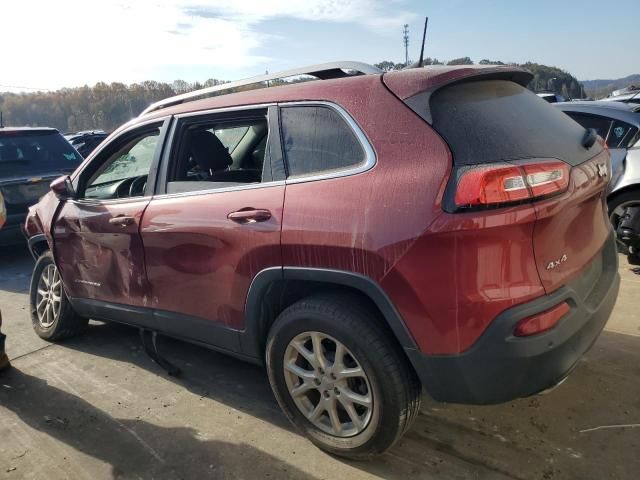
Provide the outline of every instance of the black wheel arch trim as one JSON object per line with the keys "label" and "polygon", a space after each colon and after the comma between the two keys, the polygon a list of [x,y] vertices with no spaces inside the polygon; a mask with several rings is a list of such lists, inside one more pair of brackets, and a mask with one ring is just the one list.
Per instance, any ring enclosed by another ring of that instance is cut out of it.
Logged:
{"label": "black wheel arch trim", "polygon": [[330,285],[350,287],[360,292],[369,298],[377,307],[403,349],[418,350],[417,345],[400,314],[382,288],[373,279],[357,273],[333,269],[297,267],[272,267],[260,271],[254,278],[250,286],[245,307],[245,328],[240,342],[245,355],[261,358],[264,356],[264,345],[267,334],[265,326],[261,324],[262,319],[261,310],[264,297],[270,285],[277,281],[289,281],[293,280],[318,282]]}
{"label": "black wheel arch trim", "polygon": [[263,364],[265,345],[268,331],[262,311],[265,297],[270,287],[276,282],[287,280],[310,281],[318,283],[325,283],[329,286],[344,286],[359,291],[375,304],[410,360],[414,358],[410,352],[419,350],[399,313],[387,295],[377,283],[368,277],[352,272],[319,268],[279,267],[270,267],[261,271],[253,278],[246,298],[244,330],[235,330],[208,320],[178,313],[84,298],[68,298],[74,309],[80,315],[88,318],[118,322],[159,332],[166,335],[227,353],[253,363]]}
{"label": "black wheel arch trim", "polygon": [[47,238],[45,234],[37,234],[28,238],[27,242],[29,251],[34,259],[37,260],[39,256],[34,249],[35,245],[43,242],[49,245]]}

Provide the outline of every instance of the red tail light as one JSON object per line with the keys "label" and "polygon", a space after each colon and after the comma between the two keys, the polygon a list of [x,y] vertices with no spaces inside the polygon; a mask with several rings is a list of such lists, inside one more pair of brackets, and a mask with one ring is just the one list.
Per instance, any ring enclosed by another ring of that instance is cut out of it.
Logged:
{"label": "red tail light", "polygon": [[535,335],[551,329],[570,311],[570,306],[565,302],[560,304],[545,311],[530,317],[528,317],[518,322],[514,330],[514,336],[521,337]]}
{"label": "red tail light", "polygon": [[501,205],[558,194],[566,190],[569,183],[569,166],[563,162],[557,161],[537,161],[528,163],[508,164],[503,163],[483,165],[471,168],[463,172],[459,179],[456,187],[454,199],[456,207],[463,208],[496,205]]}

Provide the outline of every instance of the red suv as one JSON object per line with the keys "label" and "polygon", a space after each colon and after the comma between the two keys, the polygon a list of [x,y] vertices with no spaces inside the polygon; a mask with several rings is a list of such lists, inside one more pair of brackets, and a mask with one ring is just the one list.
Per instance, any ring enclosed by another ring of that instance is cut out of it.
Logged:
{"label": "red suv", "polygon": [[49,194],[31,209],[25,227],[36,262],[31,288],[31,311],[35,330],[43,339],[58,340],[83,330],[89,318],[119,322],[180,338],[266,366],[273,391],[286,415],[319,447],[342,456],[364,457],[387,450],[408,429],[419,410],[421,388],[437,400],[475,404],[497,403],[537,393],[561,382],[598,337],[614,305],[619,285],[615,242],[607,216],[604,191],[609,178],[609,155],[601,139],[526,89],[531,73],[512,67],[433,67],[386,73],[364,64],[344,63],[295,70],[279,76],[310,73],[320,80],[222,95],[223,90],[245,85],[243,81],[167,99],[113,133],[72,175],[55,181]]}

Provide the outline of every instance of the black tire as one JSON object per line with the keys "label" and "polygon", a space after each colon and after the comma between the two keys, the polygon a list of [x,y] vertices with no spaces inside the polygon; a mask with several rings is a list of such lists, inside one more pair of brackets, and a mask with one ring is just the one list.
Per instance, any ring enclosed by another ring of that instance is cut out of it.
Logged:
{"label": "black tire", "polygon": [[[612,195],[607,201],[609,218],[615,231],[617,230],[620,219],[620,214],[614,212],[621,206],[633,203],[640,203],[640,189],[634,189],[632,190],[628,190],[621,193]],[[617,241],[618,253],[628,254],[628,247]]]}
{"label": "black tire", "polygon": [[[634,203],[640,204],[640,189],[634,189],[632,190],[628,190],[621,193],[612,195],[607,201],[609,216],[613,223],[613,216],[616,209],[622,205]],[[616,224],[613,224],[614,228],[618,228]]]}
{"label": "black tire", "polygon": [[[364,459],[383,452],[393,446],[408,429],[419,412],[421,400],[421,384],[401,349],[382,325],[379,313],[354,296],[339,294],[320,294],[299,301],[286,309],[279,315],[269,333],[266,351],[266,362],[271,386],[279,404],[289,420],[309,438],[318,447],[332,454],[354,459]],[[369,422],[362,431],[347,437],[331,435],[312,423],[295,403],[287,385],[284,366],[287,349],[292,340],[303,337],[308,332],[319,332],[341,342],[366,374],[372,397],[372,411]]]}
{"label": "black tire", "polygon": [[86,328],[88,323],[88,319],[82,317],[75,313],[62,287],[60,294],[60,306],[57,314],[53,316],[52,321],[50,325],[44,325],[41,321],[38,315],[37,310],[38,287],[42,276],[45,269],[51,265],[55,266],[52,253],[46,250],[37,260],[34,268],[30,286],[30,310],[33,329],[39,337],[49,341],[59,341],[82,333]]}

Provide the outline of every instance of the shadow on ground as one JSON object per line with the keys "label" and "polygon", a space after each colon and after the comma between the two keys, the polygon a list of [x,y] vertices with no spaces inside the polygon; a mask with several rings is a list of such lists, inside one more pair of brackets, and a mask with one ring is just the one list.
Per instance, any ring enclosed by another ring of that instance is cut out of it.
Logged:
{"label": "shadow on ground", "polygon": [[[72,447],[78,451],[111,465],[113,478],[226,478],[231,477],[252,478],[257,468],[263,477],[307,479],[314,478],[297,469],[247,444],[234,444],[225,442],[199,439],[195,430],[190,428],[164,428],[141,420],[117,419],[94,407],[83,399],[48,384],[44,381],[14,368],[3,375],[4,388],[0,390],[0,404],[12,411],[26,424]],[[157,444],[154,449],[141,438],[154,438]],[[46,416],[55,405],[56,418]],[[69,422],[73,422],[73,428],[69,428]]]}
{"label": "shadow on ground", "polygon": [[31,274],[34,262],[26,245],[8,246],[0,246],[0,290],[16,293],[26,293],[28,290]]}
{"label": "shadow on ground", "polygon": [[[640,422],[640,338],[605,331],[594,347],[580,363],[566,383],[547,395],[518,400],[502,405],[480,407],[439,404],[424,398],[422,411],[414,426],[390,452],[370,462],[345,462],[353,467],[384,478],[404,478],[408,475],[433,474],[449,478],[464,478],[471,472],[478,478],[555,479],[564,478],[631,478],[631,472],[640,470],[640,463],[635,452],[640,451],[640,429],[619,428],[581,433],[581,430],[603,425],[620,425]],[[184,371],[183,377],[172,380],[195,393],[212,399],[283,428],[293,431],[275,402],[264,371],[260,368],[197,346],[171,339],[162,338],[161,348],[169,359]],[[67,348],[130,363],[159,375],[166,376],[145,354],[139,343],[137,329],[113,324],[92,324],[87,335],[64,343]]]}

